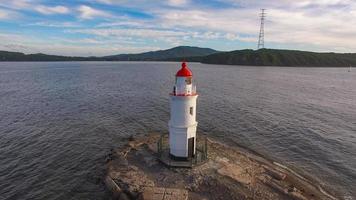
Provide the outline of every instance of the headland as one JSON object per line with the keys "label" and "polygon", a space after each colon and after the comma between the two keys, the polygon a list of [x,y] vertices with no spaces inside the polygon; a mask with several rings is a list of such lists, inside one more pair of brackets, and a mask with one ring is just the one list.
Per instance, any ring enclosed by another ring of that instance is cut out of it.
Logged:
{"label": "headland", "polygon": [[144,136],[133,138],[129,138],[126,145],[112,150],[107,157],[106,164],[106,172],[105,183],[115,199],[124,200],[131,199],[154,200],[152,199],[162,200],[175,199],[179,200],[212,199],[254,199],[258,200],[271,199],[288,199],[307,200],[312,199],[319,200],[333,200],[338,198],[325,190],[317,183],[281,165],[245,151],[241,151],[237,148],[226,145],[203,136],[199,136],[199,141],[206,141],[207,145],[207,160],[188,167],[176,167],[168,166],[160,159],[159,152],[159,145],[157,145],[162,138],[166,140],[168,136],[159,134],[150,134]]}

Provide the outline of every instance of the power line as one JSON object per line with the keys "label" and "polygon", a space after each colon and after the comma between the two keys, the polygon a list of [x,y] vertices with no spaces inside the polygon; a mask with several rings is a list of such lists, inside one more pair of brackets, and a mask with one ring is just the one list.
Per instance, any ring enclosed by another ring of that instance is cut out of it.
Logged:
{"label": "power line", "polygon": [[264,47],[264,27],[266,15],[265,10],[267,9],[261,9],[260,18],[261,22],[260,26],[260,30],[258,44],[257,49],[265,48]]}

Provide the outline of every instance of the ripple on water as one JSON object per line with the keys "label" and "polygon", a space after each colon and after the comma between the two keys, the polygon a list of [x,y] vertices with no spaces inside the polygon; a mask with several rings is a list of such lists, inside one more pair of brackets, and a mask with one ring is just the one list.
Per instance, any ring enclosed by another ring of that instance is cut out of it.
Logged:
{"label": "ripple on water", "polygon": [[[100,180],[102,176],[104,158],[109,149],[123,144],[123,137],[150,132],[167,132],[169,115],[169,103],[168,94],[173,84],[175,71],[179,68],[179,63],[107,62],[59,62],[57,63],[0,63],[0,194],[3,199],[106,199],[108,195]],[[356,112],[356,79],[354,73],[345,73],[342,69],[330,68],[297,68],[224,66],[195,64],[190,64],[195,76],[199,93],[198,110],[199,132],[215,137],[232,145],[239,145],[278,161],[293,169],[313,176],[328,188],[335,188],[346,198],[356,197],[355,189],[356,171]]]}

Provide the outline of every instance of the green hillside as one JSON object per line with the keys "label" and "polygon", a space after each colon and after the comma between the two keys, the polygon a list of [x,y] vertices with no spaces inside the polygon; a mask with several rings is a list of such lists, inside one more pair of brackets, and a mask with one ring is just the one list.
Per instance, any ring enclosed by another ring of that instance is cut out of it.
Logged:
{"label": "green hillside", "polygon": [[106,60],[113,61],[159,61],[174,60],[182,58],[195,57],[199,57],[209,55],[215,53],[219,52],[218,51],[208,48],[193,47],[187,46],[179,46],[169,49],[165,50],[153,51],[143,53],[135,54],[124,54],[102,57]]}
{"label": "green hillside", "polygon": [[356,65],[356,54],[323,53],[319,53],[303,51],[289,50],[263,49],[258,50],[240,50],[228,52],[223,52],[210,55],[204,57],[201,61],[202,63],[215,64],[241,65],[264,66],[294,66],[317,67],[343,67],[351,65]]}
{"label": "green hillside", "polygon": [[86,61],[95,60],[99,58],[91,57],[76,57],[60,56],[43,54],[39,53],[40,54],[26,54],[18,52],[0,51],[0,61]]}
{"label": "green hillside", "polygon": [[202,56],[210,55],[211,54],[219,52],[213,49],[196,47],[184,46],[179,46],[170,49],[140,53],[136,54],[123,54],[115,55],[100,57],[77,57],[61,56],[41,54],[27,54],[16,52],[0,51],[0,61],[181,61],[185,59],[191,61],[200,61]]}
{"label": "green hillside", "polygon": [[165,50],[154,51],[136,54],[122,54],[110,56],[98,57],[74,57],[39,54],[25,54],[17,52],[0,51],[0,61],[180,61],[185,60],[191,62],[200,62],[210,64],[244,65],[251,66],[290,66],[313,67],[341,67],[356,66],[356,54],[347,53],[343,54],[339,53],[319,53],[303,51],[289,50],[266,49],[254,50],[239,50],[227,52],[219,52],[215,50],[207,48],[192,47],[186,46],[180,46]]}

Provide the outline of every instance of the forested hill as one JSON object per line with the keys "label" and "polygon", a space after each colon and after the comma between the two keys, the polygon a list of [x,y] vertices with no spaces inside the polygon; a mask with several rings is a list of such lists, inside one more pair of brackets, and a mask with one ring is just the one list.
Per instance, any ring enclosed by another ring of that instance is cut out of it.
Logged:
{"label": "forested hill", "polygon": [[210,55],[211,54],[219,52],[213,49],[196,47],[184,46],[179,46],[170,49],[155,51],[141,53],[135,54],[122,54],[109,56],[97,57],[79,57],[61,56],[42,54],[27,54],[16,52],[0,51],[0,61],[180,61],[186,59],[192,61],[200,61],[202,56]]}
{"label": "forested hill", "polygon": [[102,57],[106,60],[118,61],[116,60],[124,61],[156,61],[175,60],[181,58],[181,59],[194,57],[200,57],[212,54],[219,52],[217,51],[209,48],[205,48],[186,46],[180,46],[169,49],[156,51],[152,51],[143,53],[135,54],[122,54],[110,56],[108,56]]}
{"label": "forested hill", "polygon": [[266,49],[254,50],[239,50],[227,52],[220,52],[212,49],[186,46],[180,46],[169,49],[135,54],[123,54],[100,57],[77,57],[61,56],[41,54],[25,54],[17,52],[0,51],[0,61],[180,61],[184,60],[192,62],[200,62],[210,64],[245,65],[250,66],[290,66],[313,67],[341,67],[356,66],[356,53],[320,53],[303,51],[289,50]]}
{"label": "forested hill", "polygon": [[38,53],[39,54],[26,54],[18,52],[0,51],[0,61],[84,61],[97,60],[100,58],[96,57],[74,57],[64,56],[50,55]]}
{"label": "forested hill", "polygon": [[215,64],[239,65],[258,66],[292,66],[315,67],[347,67],[351,65],[356,66],[356,53],[347,53],[343,54],[339,53],[319,53],[303,51],[289,50],[265,49],[261,49],[259,50],[239,50],[228,52],[223,52],[210,55],[203,57],[201,61],[202,63]]}

